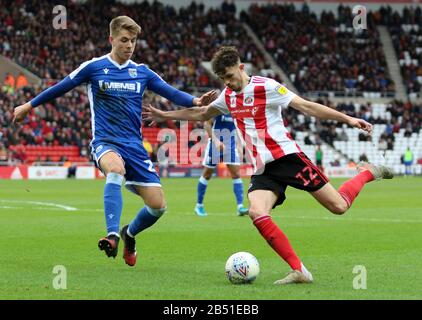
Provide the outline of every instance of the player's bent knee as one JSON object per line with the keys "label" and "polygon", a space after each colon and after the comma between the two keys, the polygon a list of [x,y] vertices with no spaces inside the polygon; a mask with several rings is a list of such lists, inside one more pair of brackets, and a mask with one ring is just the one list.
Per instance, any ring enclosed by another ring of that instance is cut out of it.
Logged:
{"label": "player's bent knee", "polygon": [[337,215],[341,215],[345,213],[348,209],[348,207],[346,203],[336,203],[331,205],[330,210],[331,212]]}
{"label": "player's bent knee", "polygon": [[113,165],[109,167],[107,174],[110,173],[116,173],[124,176],[126,172],[125,173],[125,168],[123,166],[119,165]]}
{"label": "player's bent knee", "polygon": [[166,212],[167,208],[166,206],[156,209],[157,208],[152,208],[148,206],[147,205],[147,209],[150,214],[157,217],[160,217]]}
{"label": "player's bent knee", "polygon": [[212,176],[213,172],[213,170],[207,170],[203,173],[203,176],[206,180],[210,180]]}
{"label": "player's bent knee", "polygon": [[261,209],[257,207],[250,207],[249,210],[249,217],[253,220],[259,216],[265,214],[266,214],[265,210]]}

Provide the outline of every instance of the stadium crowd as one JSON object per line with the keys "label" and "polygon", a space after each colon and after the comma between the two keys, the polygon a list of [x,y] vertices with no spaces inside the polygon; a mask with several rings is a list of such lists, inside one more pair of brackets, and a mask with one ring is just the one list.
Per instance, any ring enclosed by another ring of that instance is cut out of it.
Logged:
{"label": "stadium crowd", "polygon": [[394,84],[388,72],[385,56],[381,44],[379,35],[371,12],[368,13],[367,22],[368,26],[366,30],[354,30],[352,24],[354,16],[350,7],[338,6],[337,18],[332,11],[323,11],[320,17],[310,11],[306,4],[299,10],[292,4],[270,4],[266,5],[251,5],[248,11],[241,14],[241,19],[250,25],[260,37],[265,45],[267,51],[271,53],[277,62],[287,73],[299,92],[318,91],[326,92],[331,91],[341,95],[347,94],[360,95],[364,92],[378,92],[385,96],[393,96]]}
{"label": "stadium crowd", "polygon": [[401,15],[396,11],[392,11],[391,7],[384,7],[379,10],[379,23],[387,26],[389,30],[399,61],[404,82],[406,86],[408,94],[421,94],[422,86],[422,10],[420,6],[416,8],[404,8]]}
{"label": "stadium crowd", "polygon": [[[4,158],[8,147],[12,145],[34,145],[57,146],[75,145],[80,148],[82,156],[87,156],[89,152],[89,141],[91,137],[89,102],[83,88],[78,88],[51,102],[36,108],[28,119],[22,126],[15,128],[10,126],[13,115],[13,107],[32,96],[39,88],[26,87],[17,89],[16,95],[3,90],[0,93],[0,122],[2,126],[0,130],[1,141],[0,146],[0,156]],[[387,124],[384,138],[388,144],[390,150],[394,141],[394,134],[403,128],[410,134],[420,130],[422,122],[422,105],[409,102],[391,101],[386,110],[391,113],[390,121],[384,117],[373,117],[372,108],[370,103],[358,106],[353,103],[340,103],[336,105],[328,100],[319,100],[319,102],[355,117],[363,118],[374,124]],[[341,140],[348,139],[339,134],[336,129],[340,125],[316,120],[315,127],[311,127],[311,118],[302,117],[293,109],[289,108],[283,115],[285,124],[294,136],[297,131],[312,132],[315,137],[312,143],[317,144],[324,142],[332,145],[334,140]],[[151,103],[163,110],[170,110],[178,108],[166,100],[149,94],[145,99],[145,103]],[[177,129],[179,124],[178,122],[169,121],[158,125],[161,127],[166,127]],[[15,154],[8,154],[8,158],[23,162],[24,158]],[[198,122],[191,124],[191,128],[202,128],[202,123]],[[157,145],[153,145],[153,150],[157,149]]]}
{"label": "stadium crowd", "polygon": [[[404,11],[402,16],[387,10],[385,16],[382,11],[368,14],[368,31],[356,33],[349,29],[352,18],[350,8],[339,6],[337,19],[333,12],[323,12],[319,19],[305,6],[299,11],[291,5],[274,5],[252,6],[249,11],[241,13],[241,21],[235,18],[236,7],[225,2],[222,7],[205,12],[203,4],[193,4],[178,11],[171,7],[158,3],[121,4],[110,1],[110,8],[95,0],[82,3],[68,2],[68,29],[58,31],[51,28],[51,9],[53,1],[0,0],[0,6],[6,10],[0,11],[0,53],[14,60],[44,79],[41,86],[18,85],[18,81],[5,78],[0,91],[0,161],[26,162],[25,155],[18,150],[12,151],[8,149],[11,145],[79,146],[82,156],[89,156],[89,142],[91,137],[89,101],[83,88],[78,88],[51,102],[36,108],[26,122],[17,128],[10,127],[14,107],[26,101],[71,72],[82,62],[109,52],[108,33],[108,21],[117,14],[128,14],[141,24],[143,32],[139,39],[133,60],[146,63],[172,85],[189,92],[221,87],[221,82],[208,74],[200,62],[210,60],[217,47],[229,44],[237,46],[244,60],[254,65],[258,70],[267,69],[268,65],[241,25],[242,21],[247,22],[262,39],[266,48],[289,74],[299,92],[318,91],[336,91],[354,94],[365,91],[388,93],[394,91],[394,85],[389,77],[375,24],[388,24],[395,46],[401,57],[407,52],[412,58],[417,60],[416,65],[403,63],[402,70],[409,92],[420,91],[420,78],[422,71],[420,44],[420,31],[412,27],[408,33],[403,25],[421,25],[421,13]],[[420,130],[422,119],[422,105],[408,102],[392,101],[387,109],[391,114],[391,120],[373,116],[371,103],[357,107],[354,103],[335,104],[325,99],[319,102],[370,122],[387,124],[386,133],[381,137],[383,145],[390,149],[394,142],[394,133],[403,128],[410,133]],[[293,135],[298,131],[314,133],[314,141],[307,142],[318,144],[324,141],[332,145],[334,140],[344,140],[348,137],[339,133],[335,124],[317,121],[314,128],[310,118],[300,116],[292,108],[283,114],[286,125]],[[165,111],[178,108],[167,101],[148,93],[144,98],[144,104],[152,103]],[[169,121],[159,126],[177,128],[178,123]],[[202,128],[202,123],[193,123],[191,127]]]}
{"label": "stadium crowd", "polygon": [[234,17],[234,9],[223,11],[222,7],[204,12],[204,4],[193,4],[178,11],[173,7],[156,2],[151,4],[146,1],[136,4],[113,3],[110,8],[101,1],[88,1],[84,3],[67,2],[67,29],[59,30],[52,28],[51,8],[57,3],[53,1],[20,1],[0,0],[0,6],[5,9],[0,12],[0,54],[12,59],[44,79],[61,79],[71,72],[82,62],[109,52],[108,33],[108,23],[117,13],[122,15],[127,14],[140,23],[143,30],[139,38],[133,60],[147,64],[151,69],[163,76],[165,80],[181,90],[189,91],[194,87],[214,88],[220,86],[219,82],[207,74],[201,65],[201,61],[209,61],[217,48],[225,43],[237,46],[245,61],[251,63],[259,69],[266,67],[264,59],[241,25],[241,22]]}

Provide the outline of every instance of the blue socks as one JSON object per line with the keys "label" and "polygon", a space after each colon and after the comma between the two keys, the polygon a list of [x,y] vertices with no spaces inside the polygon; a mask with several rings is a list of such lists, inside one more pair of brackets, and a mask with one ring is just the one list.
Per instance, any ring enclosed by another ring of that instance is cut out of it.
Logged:
{"label": "blue socks", "polygon": [[108,235],[113,234],[119,235],[119,227],[123,204],[121,187],[123,182],[123,176],[116,173],[112,172],[107,174],[105,187],[104,190],[104,210],[107,229]]}
{"label": "blue socks", "polygon": [[[243,183],[241,178],[237,178],[239,179],[233,179],[233,191],[235,195],[237,204],[238,206],[243,204]],[[208,181],[202,176],[201,176],[198,182],[197,189],[197,204],[202,206],[208,183]]]}
{"label": "blue socks", "polygon": [[139,211],[137,215],[134,219],[129,225],[127,232],[129,236],[134,237],[143,230],[153,225],[162,215],[166,210],[166,208],[158,209],[153,209],[147,206],[145,206]]}
{"label": "blue socks", "polygon": [[237,204],[238,206],[243,204],[243,183],[241,178],[237,178],[239,179],[233,179],[233,191],[235,195]]}
{"label": "blue socks", "polygon": [[[107,230],[108,235],[113,234],[119,236],[120,221],[123,205],[121,188],[124,177],[119,174],[111,172],[112,173],[107,174],[105,187],[104,190],[104,208]],[[166,208],[158,209],[153,209],[146,206],[140,210],[134,220],[130,224],[128,230],[128,235],[133,237],[143,230],[153,225],[161,216],[166,210]]]}
{"label": "blue socks", "polygon": [[197,204],[198,204],[202,205],[205,194],[207,188],[208,182],[203,176],[201,176],[198,182],[197,189]]}

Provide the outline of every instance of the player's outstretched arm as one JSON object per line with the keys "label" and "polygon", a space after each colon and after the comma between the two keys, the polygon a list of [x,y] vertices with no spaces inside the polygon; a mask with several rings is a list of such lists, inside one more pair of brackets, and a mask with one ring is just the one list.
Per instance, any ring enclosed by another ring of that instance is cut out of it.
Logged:
{"label": "player's outstretched arm", "polygon": [[329,120],[333,120],[345,123],[353,127],[355,127],[365,131],[370,134],[372,131],[372,125],[366,121],[362,119],[352,117],[338,111],[330,108],[321,104],[309,101],[297,96],[292,99],[289,105],[299,111],[307,115],[322,119]]}
{"label": "player's outstretched arm", "polygon": [[143,106],[143,119],[148,121],[152,121],[151,126],[155,123],[159,123],[168,120],[183,120],[204,121],[208,120],[222,113],[211,105],[203,107],[195,107],[178,110],[170,111],[165,112],[155,108],[151,105]]}
{"label": "player's outstretched arm", "polygon": [[148,88],[154,92],[162,96],[171,101],[177,105],[189,107],[196,106],[206,106],[216,99],[218,95],[216,90],[212,90],[204,94],[200,97],[195,97],[183,91],[181,91],[171,86],[155,73],[151,71],[150,74],[151,78],[148,83]]}
{"label": "player's outstretched arm", "polygon": [[14,116],[12,121],[13,123],[23,121],[28,114],[32,108],[61,96],[72,89],[79,84],[72,81],[68,76],[58,83],[42,92],[30,101],[24,104],[19,106],[14,109]]}

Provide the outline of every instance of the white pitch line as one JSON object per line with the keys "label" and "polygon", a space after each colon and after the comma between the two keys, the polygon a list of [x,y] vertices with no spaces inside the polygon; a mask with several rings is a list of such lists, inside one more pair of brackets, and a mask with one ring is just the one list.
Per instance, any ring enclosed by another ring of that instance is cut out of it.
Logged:
{"label": "white pitch line", "polygon": [[7,203],[27,204],[33,204],[42,206],[55,207],[63,209],[67,211],[74,211],[79,210],[76,208],[59,204],[55,203],[43,202],[35,201],[15,200],[0,200],[0,202]]}

